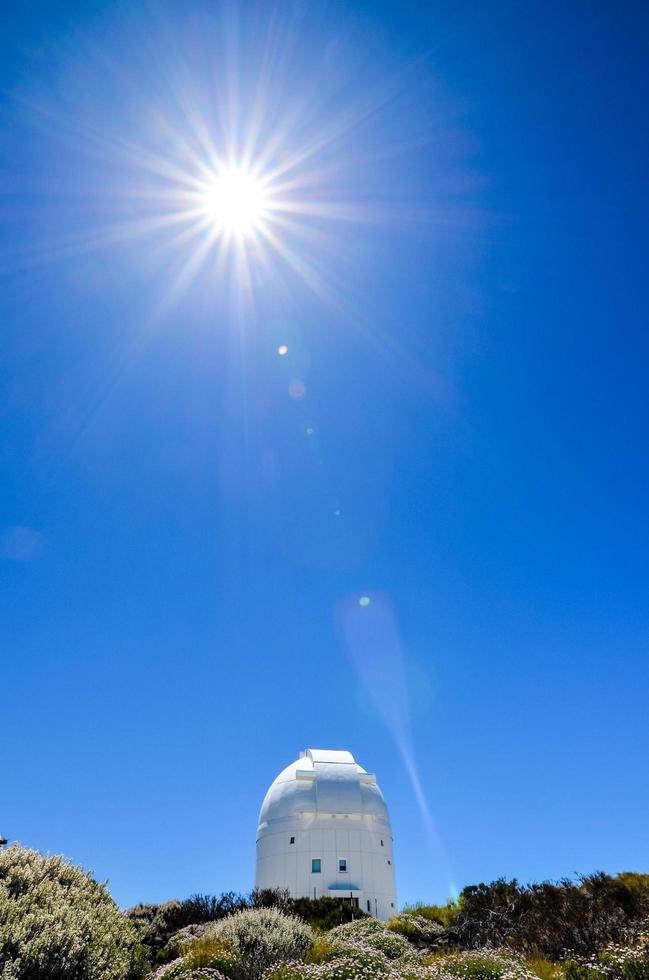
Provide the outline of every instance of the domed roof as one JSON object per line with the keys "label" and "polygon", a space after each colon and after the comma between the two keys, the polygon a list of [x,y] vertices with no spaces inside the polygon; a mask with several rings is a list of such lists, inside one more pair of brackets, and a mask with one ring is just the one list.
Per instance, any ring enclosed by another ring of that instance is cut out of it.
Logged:
{"label": "domed roof", "polygon": [[263,830],[271,821],[290,819],[305,813],[315,816],[329,814],[354,815],[370,815],[388,825],[387,808],[375,776],[366,772],[355,760],[351,752],[339,750],[308,749],[278,775],[271,785],[263,801],[259,818],[259,831]]}

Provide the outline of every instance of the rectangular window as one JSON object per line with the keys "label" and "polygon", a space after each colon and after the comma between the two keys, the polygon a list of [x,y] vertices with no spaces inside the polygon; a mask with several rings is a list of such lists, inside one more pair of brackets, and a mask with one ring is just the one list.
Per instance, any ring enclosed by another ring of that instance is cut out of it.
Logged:
{"label": "rectangular window", "polygon": [[384,846],[384,842],[381,838],[380,842],[380,846],[382,847]]}
{"label": "rectangular window", "polygon": [[291,845],[295,844],[295,837],[293,836],[291,836],[289,841],[290,845]]}
{"label": "rectangular window", "polygon": [[387,863],[389,865],[391,865],[391,862],[388,858]]}
{"label": "rectangular window", "polygon": [[321,873],[321,859],[317,858],[318,859],[312,859],[312,873]]}
{"label": "rectangular window", "polygon": [[369,914],[371,911],[371,902],[368,898],[367,903],[367,910]]}
{"label": "rectangular window", "polygon": [[340,859],[339,862],[339,872],[347,872],[347,863],[346,859]]}

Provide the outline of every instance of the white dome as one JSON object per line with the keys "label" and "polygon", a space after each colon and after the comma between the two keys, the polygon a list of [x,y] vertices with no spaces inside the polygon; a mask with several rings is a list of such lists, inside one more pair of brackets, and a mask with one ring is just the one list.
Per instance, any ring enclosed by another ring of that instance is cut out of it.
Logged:
{"label": "white dome", "polygon": [[392,839],[387,807],[374,775],[367,773],[347,751],[308,749],[278,775],[271,785],[262,803],[257,834],[257,866],[256,883],[258,888],[287,888],[293,896],[317,897],[328,895],[343,898],[381,918],[388,918],[395,911],[394,872],[392,860]]}
{"label": "white dome", "polygon": [[369,815],[388,823],[387,808],[375,776],[367,773],[354,759],[351,753],[344,751],[307,749],[299,758],[284,769],[272,783],[265,797],[260,811],[258,832],[271,821],[289,818],[297,814],[323,814],[327,813]]}

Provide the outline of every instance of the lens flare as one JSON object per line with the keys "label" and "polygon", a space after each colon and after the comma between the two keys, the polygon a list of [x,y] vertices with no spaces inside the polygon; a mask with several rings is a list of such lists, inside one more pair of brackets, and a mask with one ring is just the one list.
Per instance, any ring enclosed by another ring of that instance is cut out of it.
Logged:
{"label": "lens flare", "polygon": [[400,753],[413,790],[435,862],[446,881],[452,880],[449,857],[436,825],[416,760],[410,693],[406,675],[406,665],[393,606],[388,596],[378,592],[370,597],[366,595],[349,597],[339,608],[340,624],[347,651],[363,689],[390,732]]}

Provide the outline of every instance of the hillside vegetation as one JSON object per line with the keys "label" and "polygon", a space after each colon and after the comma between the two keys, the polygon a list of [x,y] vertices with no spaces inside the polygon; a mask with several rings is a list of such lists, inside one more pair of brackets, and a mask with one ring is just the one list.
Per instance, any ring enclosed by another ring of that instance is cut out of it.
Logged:
{"label": "hillside vegetation", "polygon": [[0,852],[0,980],[221,980],[519,980],[649,980],[649,875],[627,873],[614,876],[598,873],[580,878],[524,885],[504,879],[465,888],[457,900],[442,906],[419,904],[405,907],[390,921],[383,924],[336,899],[294,900],[283,891],[255,891],[245,896],[230,892],[218,896],[200,895],[159,904],[142,904],[121,913],[102,884],[60,857],[45,857],[16,845]]}

